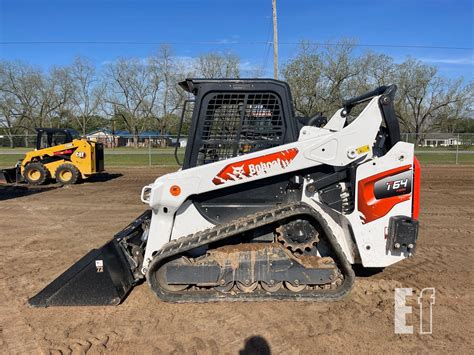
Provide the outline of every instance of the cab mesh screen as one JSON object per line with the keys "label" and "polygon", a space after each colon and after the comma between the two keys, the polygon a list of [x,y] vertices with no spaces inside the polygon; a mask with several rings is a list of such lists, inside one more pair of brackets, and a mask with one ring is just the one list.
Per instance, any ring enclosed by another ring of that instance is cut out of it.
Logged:
{"label": "cab mesh screen", "polygon": [[279,98],[271,93],[233,93],[231,94],[214,94],[205,109],[205,115],[198,157],[197,166],[277,146],[283,143],[284,135],[284,126]]}

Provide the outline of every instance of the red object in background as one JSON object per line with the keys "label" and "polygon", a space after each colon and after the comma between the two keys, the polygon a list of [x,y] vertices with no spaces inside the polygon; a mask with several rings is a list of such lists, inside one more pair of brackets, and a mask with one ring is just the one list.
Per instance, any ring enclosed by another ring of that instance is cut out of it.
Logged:
{"label": "red object in background", "polygon": [[284,169],[288,166],[298,153],[298,148],[292,148],[290,149],[265,155],[229,164],[222,169],[212,180],[215,185],[221,185],[228,181],[237,181],[244,178],[264,174],[271,169],[273,164],[276,164],[280,166]]}
{"label": "red object in background", "polygon": [[412,218],[416,220],[418,220],[420,207],[420,188],[421,170],[421,166],[417,158],[415,156],[414,158],[414,169],[413,188],[413,192],[412,199],[413,203],[412,208]]}
{"label": "red object in background", "polygon": [[363,223],[368,223],[384,216],[397,204],[409,200],[410,196],[410,193],[402,195],[393,196],[381,199],[376,199],[374,193],[374,186],[376,182],[387,177],[401,173],[410,170],[411,165],[407,165],[385,171],[358,181],[358,209],[363,215],[362,219]]}
{"label": "red object in background", "polygon": [[73,150],[71,149],[67,150],[66,150],[54,152],[54,155],[63,155],[72,154],[73,152]]}

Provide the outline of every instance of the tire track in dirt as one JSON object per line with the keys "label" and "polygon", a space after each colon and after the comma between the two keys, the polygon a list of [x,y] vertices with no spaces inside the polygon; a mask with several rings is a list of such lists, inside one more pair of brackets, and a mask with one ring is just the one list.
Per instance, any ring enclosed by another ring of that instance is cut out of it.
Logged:
{"label": "tire track in dirt", "polygon": [[[2,295],[2,300],[0,300],[0,313],[1,317],[0,330],[0,353],[10,353],[14,354],[27,353],[34,353],[39,350],[39,346],[36,340],[36,335],[34,330],[31,326],[26,318],[20,310],[21,306],[15,294],[11,292],[13,287],[9,284],[6,273],[0,272],[0,295]],[[7,263],[2,263],[0,270],[6,270]]]}
{"label": "tire track in dirt", "polygon": [[111,351],[110,348],[113,348],[113,343],[119,339],[121,339],[120,335],[114,331],[106,333],[100,332],[93,334],[90,333],[88,337],[75,338],[70,336],[66,333],[68,337],[68,341],[56,344],[45,338],[42,340],[47,344],[51,344],[45,347],[45,352],[51,354],[84,354],[91,353],[95,354],[99,353],[103,353],[107,351]]}
{"label": "tire track in dirt", "polygon": [[[470,263],[474,254],[474,249],[465,247],[432,245],[432,246],[422,248],[410,259],[401,263],[396,264],[386,269],[381,277],[391,276],[403,283],[403,287],[410,287],[419,290],[426,287],[433,287],[435,284],[437,292],[441,295],[452,298],[467,298],[472,291],[472,285],[468,280],[472,279],[473,274],[472,270],[465,270],[465,266]],[[454,276],[449,284],[439,282],[440,275],[451,270],[456,270],[458,277]]]}

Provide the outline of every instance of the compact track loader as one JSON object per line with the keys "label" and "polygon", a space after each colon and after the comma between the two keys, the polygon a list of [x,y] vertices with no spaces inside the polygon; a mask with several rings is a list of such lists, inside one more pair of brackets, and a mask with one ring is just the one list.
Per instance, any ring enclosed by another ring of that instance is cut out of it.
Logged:
{"label": "compact track loader", "polygon": [[[399,125],[392,105],[397,86],[385,86],[344,102],[339,110],[328,120],[323,117],[295,117],[289,88],[286,83],[273,80],[219,80],[189,79],[179,85],[195,96],[194,107],[182,169],[160,177],[142,189],[141,200],[151,207],[101,248],[90,252],[28,302],[33,306],[78,305],[118,305],[135,285],[145,280],[159,299],[174,302],[200,302],[224,300],[337,300],[348,294],[354,282],[353,264],[360,264],[364,267],[385,267],[411,256],[417,246],[420,170],[412,144],[401,142]],[[357,105],[360,113],[351,115]]]}
{"label": "compact track loader", "polygon": [[84,138],[80,138],[76,130],[68,129],[44,128],[37,128],[36,149],[27,153],[24,159],[20,160],[15,167],[7,169],[0,170],[0,182],[7,183],[11,183],[26,182],[31,185],[39,185],[44,184],[51,176],[58,182],[64,184],[73,184],[82,179],[103,171],[104,169],[104,157],[103,144],[90,141]]}

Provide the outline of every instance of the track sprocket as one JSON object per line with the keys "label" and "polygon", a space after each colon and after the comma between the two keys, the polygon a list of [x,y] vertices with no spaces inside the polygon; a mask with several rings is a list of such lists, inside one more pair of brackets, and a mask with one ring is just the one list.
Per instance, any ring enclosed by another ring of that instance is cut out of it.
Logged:
{"label": "track sprocket", "polygon": [[297,219],[281,226],[276,229],[277,236],[277,240],[281,243],[288,249],[294,253],[302,253],[305,251],[310,251],[319,241],[319,233],[313,225],[306,220]]}

